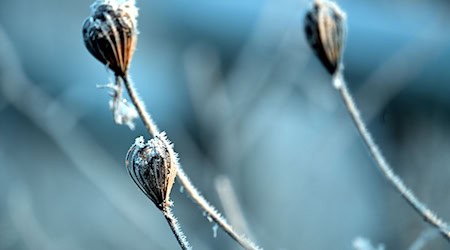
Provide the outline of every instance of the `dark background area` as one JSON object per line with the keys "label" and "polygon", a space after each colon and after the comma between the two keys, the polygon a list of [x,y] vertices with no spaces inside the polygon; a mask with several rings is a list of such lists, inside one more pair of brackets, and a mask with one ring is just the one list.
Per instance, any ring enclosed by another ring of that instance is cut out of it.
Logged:
{"label": "dark background area", "polygon": [[[354,238],[365,237],[390,249],[408,249],[429,227],[390,185],[376,168],[345,109],[326,72],[307,45],[303,32],[303,17],[311,2],[302,0],[181,0],[161,1],[138,1],[140,34],[130,73],[152,116],[173,142],[186,172],[199,189],[240,231],[244,232],[266,249],[351,249]],[[124,157],[135,138],[147,133],[139,120],[134,131],[115,124],[108,106],[108,92],[95,86],[112,81],[112,75],[86,51],[81,34],[82,21],[90,14],[90,1],[24,0],[0,1],[0,249],[178,249],[177,244],[161,214],[133,183],[125,169]],[[445,220],[450,220],[450,98],[450,15],[448,1],[367,1],[343,0],[338,2],[348,16],[348,36],[344,55],[345,75],[364,117],[387,158],[408,186],[433,210]],[[215,238],[213,226],[176,182],[172,191],[174,211],[194,249],[240,249],[220,228]],[[437,234],[424,249],[450,249],[449,242]],[[239,208],[226,208],[229,194],[238,200]]]}

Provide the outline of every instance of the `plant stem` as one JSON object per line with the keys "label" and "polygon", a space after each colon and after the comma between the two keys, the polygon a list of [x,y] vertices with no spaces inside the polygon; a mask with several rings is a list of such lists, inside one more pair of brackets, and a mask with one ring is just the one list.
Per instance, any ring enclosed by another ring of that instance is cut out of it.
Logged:
{"label": "plant stem", "polygon": [[180,246],[183,250],[191,250],[192,248],[190,245],[181,229],[177,219],[176,218],[173,214],[170,207],[169,206],[165,206],[163,210],[164,217],[165,217],[170,227],[178,242]]}
{"label": "plant stem", "polygon": [[342,73],[342,68],[333,76],[333,84],[334,86],[340,94],[351,117],[358,131],[369,150],[379,169],[387,179],[417,212],[429,223],[440,231],[444,235],[447,240],[450,240],[450,230],[448,224],[435,215],[427,206],[418,199],[415,195],[404,183],[400,177],[396,175],[382,154],[380,149],[376,144],[371,134],[368,130],[354,101],[350,93]]}
{"label": "plant stem", "polygon": [[[220,213],[204,198],[192,183],[180,164],[176,160],[177,175],[178,179],[187,192],[198,206],[211,218],[232,238],[237,242],[245,249],[255,250],[260,249],[256,244],[244,236],[238,234]],[[149,133],[152,137],[159,133],[156,123],[152,120],[149,114],[146,110],[143,101],[139,97],[131,81],[128,76],[122,78],[131,100],[138,112]]]}
{"label": "plant stem", "polygon": [[137,111],[148,131],[151,137],[153,137],[160,132],[156,124],[153,120],[150,115],[146,110],[144,103],[139,97],[137,92],[128,76],[124,76],[126,77],[122,77],[122,79],[129,95]]}
{"label": "plant stem", "polygon": [[261,249],[253,242],[243,235],[239,235],[219,212],[207,201],[193,185],[189,178],[184,171],[180,166],[177,171],[177,176],[179,180],[184,187],[186,191],[197,204],[203,209],[207,216],[216,222],[227,234],[241,245],[245,249],[253,249],[251,250]]}

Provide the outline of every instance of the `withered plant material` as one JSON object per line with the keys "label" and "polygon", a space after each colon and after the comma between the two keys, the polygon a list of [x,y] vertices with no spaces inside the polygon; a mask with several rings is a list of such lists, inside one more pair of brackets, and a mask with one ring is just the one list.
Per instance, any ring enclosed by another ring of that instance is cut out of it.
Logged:
{"label": "withered plant material", "polygon": [[126,166],[129,173],[133,180],[149,199],[161,210],[170,205],[169,196],[176,176],[175,157],[170,151],[172,146],[166,137],[164,132],[157,135],[146,143],[144,141],[142,136],[137,138],[129,150],[126,157]]}
{"label": "withered plant material", "polygon": [[304,28],[307,40],[310,45],[318,57],[330,74],[334,74],[340,65],[345,37],[345,20],[346,18],[344,12],[335,4],[329,1],[324,0],[322,1],[315,1],[311,9],[306,13],[304,24]]}
{"label": "withered plant material", "polygon": [[137,39],[137,8],[126,1],[120,4],[115,1],[97,1],[91,7],[92,11],[91,16],[85,20],[82,31],[85,44],[90,53],[97,59],[113,71],[118,76],[126,76],[131,60],[135,50]]}

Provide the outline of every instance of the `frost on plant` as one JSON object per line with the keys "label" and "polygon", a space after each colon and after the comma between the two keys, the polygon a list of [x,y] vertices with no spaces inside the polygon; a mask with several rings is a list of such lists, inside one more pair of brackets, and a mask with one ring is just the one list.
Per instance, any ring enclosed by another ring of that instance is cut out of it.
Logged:
{"label": "frost on plant", "polygon": [[91,6],[92,12],[91,16],[85,20],[82,31],[84,40],[86,47],[93,56],[115,73],[116,76],[126,77],[130,63],[133,56],[137,41],[137,19],[138,12],[134,1],[124,1],[120,3],[114,0],[98,0]]}
{"label": "frost on plant", "polygon": [[214,224],[212,228],[213,232],[213,237],[216,238],[217,237],[218,225],[216,224]]}
{"label": "frost on plant", "polygon": [[99,6],[104,5],[111,6],[111,8],[115,11],[122,11],[127,13],[131,20],[134,24],[134,27],[137,28],[137,24],[138,10],[135,0],[96,0],[91,6],[91,10],[93,15],[95,13]]}
{"label": "frost on plant", "polygon": [[130,129],[134,129],[134,121],[138,116],[137,110],[122,97],[122,83],[119,78],[123,79],[127,77],[128,70],[133,56],[137,41],[137,23],[138,9],[136,8],[134,0],[121,1],[111,0],[97,0],[91,6],[92,14],[84,21],[82,32],[85,45],[89,52],[115,74],[116,78],[115,83],[111,83],[101,87],[107,88],[111,90],[112,99],[109,104],[112,111],[115,123],[127,125]]}
{"label": "frost on plant", "polygon": [[109,102],[109,106],[113,114],[114,122],[120,125],[127,125],[133,131],[135,127],[134,121],[139,118],[138,113],[134,106],[129,103],[122,95],[123,91],[122,89],[123,87],[119,79],[116,79],[116,83],[109,83],[105,85],[100,85],[96,87],[101,88],[105,88],[111,90],[110,94],[112,98]]}
{"label": "frost on plant", "polygon": [[[244,237],[238,235],[220,214],[203,197],[193,185],[182,169],[178,161],[178,157],[171,143],[166,137],[164,132],[160,133],[155,123],[151,118],[127,74],[137,41],[137,21],[138,11],[133,0],[124,1],[110,0],[97,0],[91,5],[92,14],[84,22],[82,32],[85,46],[92,55],[114,73],[115,82],[100,87],[106,88],[112,91],[110,105],[114,115],[115,122],[119,124],[127,124],[130,128],[134,128],[133,120],[140,116],[152,139],[145,143],[142,137],[138,138],[128,151],[126,158],[126,167],[132,179],[140,189],[164,214],[182,249],[191,249],[170,210],[172,203],[169,198],[170,192],[177,175],[189,194],[199,205],[203,209],[208,212],[208,220],[214,220],[234,239],[246,249],[259,249],[255,244]],[[133,107],[122,97],[122,90],[125,86]]]}
{"label": "frost on plant", "polygon": [[129,150],[126,157],[126,166],[130,175],[136,184],[159,209],[163,210],[171,204],[169,198],[171,189],[173,185],[176,174],[176,168],[173,162],[174,160],[170,151],[172,146],[166,137],[164,132],[157,135],[146,143],[144,143],[143,137],[137,138]]}
{"label": "frost on plant", "polygon": [[115,123],[120,125],[124,124],[128,126],[132,131],[133,129],[134,131],[135,125],[133,121],[138,118],[138,114],[135,108],[131,105],[130,105],[126,99],[120,99],[116,100],[111,100],[109,103],[111,110],[113,110]]}

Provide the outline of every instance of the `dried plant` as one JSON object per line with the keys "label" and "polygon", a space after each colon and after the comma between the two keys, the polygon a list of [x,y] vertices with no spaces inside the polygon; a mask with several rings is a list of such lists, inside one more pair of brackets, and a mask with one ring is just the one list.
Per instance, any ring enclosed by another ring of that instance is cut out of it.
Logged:
{"label": "dried plant", "polygon": [[[162,211],[179,243],[182,249],[191,249],[186,239],[170,209],[172,203],[168,197],[176,175],[187,192],[198,205],[203,209],[207,216],[213,220],[245,249],[260,249],[257,245],[244,236],[237,233],[220,214],[200,193],[191,182],[179,163],[172,144],[167,139],[164,132],[160,132],[156,124],[146,110],[143,102],[139,97],[128,75],[128,71],[137,40],[137,17],[138,13],[134,0],[129,0],[119,3],[114,0],[98,0],[91,6],[92,14],[85,22],[83,26],[83,37],[87,48],[92,55],[101,62],[115,74],[115,83],[104,86],[113,90],[111,106],[116,123],[121,124],[125,123],[131,128],[135,127],[132,121],[136,116],[135,110],[148,130],[149,135],[154,138],[145,144],[143,138],[139,137],[131,147],[126,158],[126,165],[131,177],[144,194]],[[133,106],[129,106],[127,101],[122,98],[122,87],[125,86]]]}
{"label": "dried plant", "polygon": [[178,241],[182,249],[190,249],[191,247],[184,234],[181,230],[176,218],[173,215],[170,208],[173,204],[170,200],[170,194],[176,175],[176,167],[177,157],[173,150],[172,146],[166,137],[165,132],[157,135],[152,139],[145,143],[143,137],[138,137],[127,153],[126,160],[126,166],[129,173],[134,182],[141,190],[163,213]]}
{"label": "dried plant", "polygon": [[345,15],[336,4],[326,1],[327,2],[316,1],[311,10],[307,12],[305,19],[305,33],[309,43],[318,57],[330,74],[334,74],[338,70],[341,59],[345,35]]}
{"label": "dried plant", "polygon": [[[138,11],[133,0],[126,0],[120,3],[114,0],[98,0],[91,6],[92,14],[85,22],[83,26],[83,38],[88,51],[98,60],[114,73],[115,81],[102,87],[112,90],[110,106],[113,112],[114,120],[118,124],[125,124],[134,129],[134,120],[139,117],[143,122],[151,138],[147,143],[143,137],[138,137],[128,151],[126,158],[126,167],[132,179],[139,188],[155,205],[164,215],[182,249],[191,249],[190,245],[187,240],[171,210],[173,203],[170,199],[170,192],[176,176],[186,191],[205,213],[245,249],[260,249],[257,245],[244,236],[238,234],[212,205],[202,196],[189,179],[180,164],[172,143],[167,138],[166,133],[160,131],[148,112],[133,85],[128,72],[137,42],[137,21]],[[450,239],[450,230],[448,225],[440,219],[407,188],[400,177],[395,174],[387,162],[366,126],[346,84],[343,74],[342,58],[346,35],[346,14],[335,3],[325,0],[315,0],[311,8],[306,14],[304,22],[304,28],[307,40],[316,55],[331,76],[334,88],[338,91],[359,133],[369,150],[378,167],[388,180],[413,208],[448,239]],[[357,240],[354,248],[363,249],[383,249],[382,245],[374,248],[367,240]],[[129,96],[130,102],[123,98],[124,87]]]}
{"label": "dried plant", "polygon": [[309,44],[322,63],[331,75],[333,84],[335,88],[339,93],[360,135],[367,146],[377,166],[387,179],[415,210],[429,223],[438,229],[447,240],[450,240],[450,229],[447,223],[443,221],[415,196],[413,192],[406,186],[400,177],[396,175],[381,152],[364,122],[344,79],[343,72],[342,57],[345,40],[346,24],[345,22],[346,18],[345,13],[335,3],[325,0],[315,0],[312,7],[307,13],[305,19],[305,33]]}
{"label": "dried plant", "polygon": [[130,175],[136,184],[160,210],[164,210],[165,207],[170,206],[169,196],[175,179],[176,173],[175,163],[177,160],[172,148],[172,145],[168,141],[164,133],[162,133],[145,143],[143,137],[138,137],[127,153],[126,160],[127,169]]}

